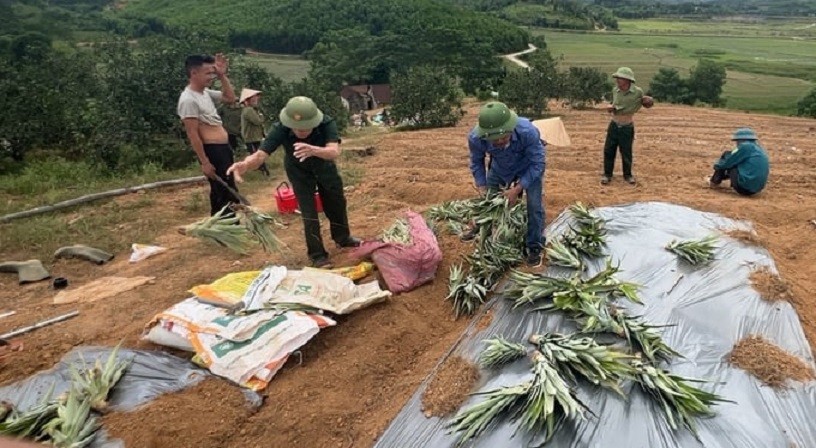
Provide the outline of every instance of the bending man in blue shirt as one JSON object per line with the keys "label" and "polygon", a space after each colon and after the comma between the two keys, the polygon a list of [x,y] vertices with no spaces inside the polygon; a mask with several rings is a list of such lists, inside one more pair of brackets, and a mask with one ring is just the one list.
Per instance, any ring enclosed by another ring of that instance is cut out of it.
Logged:
{"label": "bending man in blue shirt", "polygon": [[732,139],[738,146],[734,149],[723,153],[721,157],[714,165],[715,171],[710,180],[711,187],[717,187],[726,178],[730,180],[731,187],[740,195],[749,196],[759,193],[765,187],[769,174],[769,159],[767,153],[757,142],[758,138],[755,132],[749,128],[740,128],[733,134]]}
{"label": "bending man in blue shirt", "polygon": [[[477,125],[468,136],[468,143],[470,154],[470,166],[476,186],[481,193],[501,190],[512,206],[524,190],[527,194],[528,227],[526,236],[527,264],[531,266],[539,266],[542,261],[542,249],[545,243],[544,230],[544,207],[542,199],[543,178],[545,167],[545,144],[541,139],[538,129],[527,118],[520,118],[504,104],[499,102],[489,102],[481,108]],[[466,240],[473,239],[478,232],[471,231],[462,237]],[[490,159],[486,167],[486,157],[489,153]]]}

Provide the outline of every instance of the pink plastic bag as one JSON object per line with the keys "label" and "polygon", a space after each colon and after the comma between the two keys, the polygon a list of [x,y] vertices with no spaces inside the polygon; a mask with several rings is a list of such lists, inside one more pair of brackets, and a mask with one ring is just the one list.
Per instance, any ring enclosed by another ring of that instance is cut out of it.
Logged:
{"label": "pink plastic bag", "polygon": [[442,253],[435,236],[422,216],[412,211],[408,211],[405,216],[409,226],[412,239],[412,245],[406,245],[376,241],[364,242],[350,255],[359,259],[370,257],[377,266],[389,290],[393,293],[409,291],[433,280],[442,258]]}

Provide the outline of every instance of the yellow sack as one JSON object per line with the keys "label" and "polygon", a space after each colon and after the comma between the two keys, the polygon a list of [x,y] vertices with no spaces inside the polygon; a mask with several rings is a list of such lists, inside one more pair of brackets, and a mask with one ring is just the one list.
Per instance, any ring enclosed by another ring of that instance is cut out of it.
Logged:
{"label": "yellow sack", "polygon": [[245,272],[231,273],[221,278],[210,284],[195,286],[188,291],[199,298],[213,302],[222,302],[229,305],[234,305],[240,302],[252,282],[257,278],[261,271],[251,271]]}
{"label": "yellow sack", "polygon": [[363,261],[357,265],[332,269],[322,269],[307,267],[303,270],[314,270],[334,273],[356,281],[366,277],[374,271],[375,265],[370,262]]}
{"label": "yellow sack", "polygon": [[[210,284],[195,286],[188,291],[197,297],[212,302],[223,303],[227,305],[234,305],[240,303],[253,281],[257,278],[261,271],[250,271],[229,274],[217,280]],[[362,262],[358,265],[327,270],[311,268],[305,268],[305,270],[315,270],[332,272],[350,279],[354,281],[364,278],[374,271],[375,264],[368,262]]]}

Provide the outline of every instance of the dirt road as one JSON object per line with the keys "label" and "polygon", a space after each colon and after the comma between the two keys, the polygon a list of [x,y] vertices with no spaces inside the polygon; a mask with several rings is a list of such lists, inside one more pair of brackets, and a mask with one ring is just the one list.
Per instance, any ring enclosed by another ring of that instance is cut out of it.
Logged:
{"label": "dirt road", "polygon": [[528,44],[528,49],[520,52],[509,54],[503,55],[502,57],[510,61],[523,68],[529,68],[529,64],[518,58],[522,55],[531,53],[537,50],[536,46],[532,44]]}

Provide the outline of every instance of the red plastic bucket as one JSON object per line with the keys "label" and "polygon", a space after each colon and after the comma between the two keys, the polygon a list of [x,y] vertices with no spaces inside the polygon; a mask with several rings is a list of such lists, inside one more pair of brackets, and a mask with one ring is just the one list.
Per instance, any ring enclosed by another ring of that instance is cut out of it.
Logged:
{"label": "red plastic bucket", "polygon": [[316,209],[318,213],[323,212],[323,206],[322,199],[319,193],[319,192],[316,191],[314,196],[315,204]]}
{"label": "red plastic bucket", "polygon": [[297,200],[293,191],[286,181],[280,183],[276,189],[275,198],[278,212],[282,214],[287,214],[294,213],[298,206]]}

